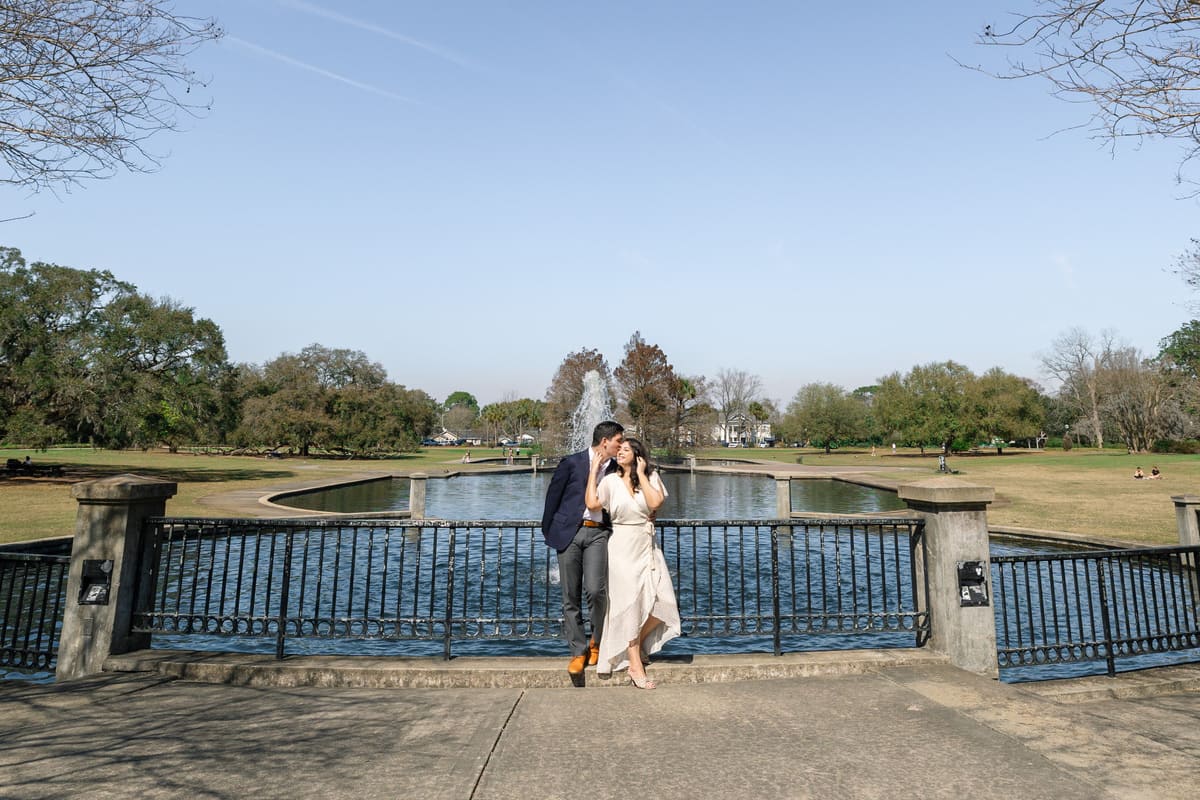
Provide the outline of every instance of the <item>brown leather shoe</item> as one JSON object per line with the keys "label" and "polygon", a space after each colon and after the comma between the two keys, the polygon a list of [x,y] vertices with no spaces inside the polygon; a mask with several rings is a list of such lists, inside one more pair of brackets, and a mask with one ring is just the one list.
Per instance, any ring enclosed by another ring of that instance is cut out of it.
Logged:
{"label": "brown leather shoe", "polygon": [[578,687],[584,686],[584,672],[587,660],[587,654],[582,654],[572,658],[569,663],[567,670],[573,686]]}
{"label": "brown leather shoe", "polygon": [[589,648],[587,664],[589,666],[594,666],[598,663],[599,653],[599,648],[594,639],[589,641]]}

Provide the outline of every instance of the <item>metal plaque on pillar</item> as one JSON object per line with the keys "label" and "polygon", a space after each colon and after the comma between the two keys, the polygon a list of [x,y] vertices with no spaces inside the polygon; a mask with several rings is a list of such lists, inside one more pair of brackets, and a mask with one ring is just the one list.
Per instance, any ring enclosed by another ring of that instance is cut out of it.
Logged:
{"label": "metal plaque on pillar", "polygon": [[960,607],[971,607],[986,606],[990,604],[987,585],[987,563],[982,561],[958,561],[957,566],[960,603]]}

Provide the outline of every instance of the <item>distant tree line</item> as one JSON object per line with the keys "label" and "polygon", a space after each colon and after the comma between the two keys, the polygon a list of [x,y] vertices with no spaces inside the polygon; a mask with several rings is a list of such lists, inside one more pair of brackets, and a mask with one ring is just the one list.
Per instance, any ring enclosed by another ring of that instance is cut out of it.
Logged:
{"label": "distant tree line", "polygon": [[1048,441],[1083,442],[1099,448],[1115,440],[1136,453],[1152,449],[1194,449],[1200,425],[1200,321],[1193,321],[1162,340],[1159,354],[1149,359],[1134,348],[1118,344],[1112,331],[1096,337],[1076,328],[1062,335],[1041,360],[1046,374],[1059,383],[1056,391],[1048,394],[1032,380],[995,367],[978,375],[955,361],[934,362],[884,376],[876,384],[849,390],[832,384],[815,382],[803,385],[782,412],[763,394],[759,377],[742,370],[722,367],[713,378],[679,375],[661,348],[648,342],[636,331],[627,343],[623,360],[613,371],[595,349],[570,352],[559,367],[547,391],[544,442],[560,451],[564,447],[572,413],[582,397],[582,375],[596,369],[617,402],[616,417],[653,447],[669,453],[716,443],[718,431],[755,430],[757,422],[770,422],[772,438],[781,443],[825,447],[894,443],[949,452],[980,447],[1041,446]]}
{"label": "distant tree line", "polygon": [[383,368],[360,352],[311,345],[297,354],[286,353],[261,366],[229,363],[219,326],[173,301],[151,299],[106,271],[81,270],[38,262],[28,264],[17,249],[0,247],[0,441],[36,447],[59,443],[87,443],[106,448],[165,446],[173,450],[185,444],[284,449],[308,455],[314,448],[333,454],[360,456],[416,450],[438,421],[438,406],[427,394],[388,381]]}
{"label": "distant tree line", "polygon": [[611,396],[615,417],[654,449],[670,454],[718,443],[721,435],[756,443],[761,423],[770,423],[774,440],[824,447],[891,443],[945,450],[1043,443],[1048,439],[1102,447],[1113,441],[1139,452],[1195,438],[1200,410],[1200,321],[1192,321],[1162,340],[1160,352],[1151,359],[1117,341],[1112,331],[1095,336],[1076,328],[1063,334],[1042,359],[1045,371],[1059,386],[1048,394],[1031,380],[994,368],[978,375],[954,360],[918,365],[853,390],[819,381],[803,385],[782,411],[765,395],[759,377],[737,368],[721,368],[711,378],[677,372],[662,348],[633,332],[615,369],[596,349],[569,352],[552,377],[543,401],[512,396],[482,407],[468,391],[456,391],[440,404],[423,391],[389,381],[384,368],[361,352],[312,345],[259,365],[229,363],[219,326],[173,300],[149,298],[108,272],[26,262],[17,249],[0,247],[0,442],[36,447],[80,442],[110,448],[195,445],[364,457],[415,451],[425,438],[445,430],[468,433],[487,442],[537,440],[545,453],[564,452],[586,373],[595,370]]}

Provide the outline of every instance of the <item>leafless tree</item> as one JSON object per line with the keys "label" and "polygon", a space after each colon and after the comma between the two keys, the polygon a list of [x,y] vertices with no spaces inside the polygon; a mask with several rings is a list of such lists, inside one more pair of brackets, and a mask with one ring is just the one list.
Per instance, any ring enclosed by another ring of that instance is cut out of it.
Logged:
{"label": "leafless tree", "polygon": [[[1191,249],[1179,257],[1176,262],[1175,271],[1193,291],[1200,291],[1200,239],[1191,238]],[[1193,311],[1200,311],[1200,301],[1195,301],[1191,304]]]}
{"label": "leafless tree", "polygon": [[1017,14],[1013,26],[984,26],[979,43],[1013,48],[1006,71],[990,73],[1002,78],[1042,78],[1050,82],[1054,95],[1070,100],[1084,99],[1094,105],[1093,128],[1098,137],[1115,142],[1129,138],[1137,140],[1150,136],[1183,141],[1186,152],[1184,163],[1200,154],[1200,63],[1200,4],[1187,0],[1157,0],[1153,2],[1120,2],[1116,0],[1036,0],[1036,13]]}
{"label": "leafless tree", "polygon": [[1042,364],[1047,373],[1060,382],[1059,396],[1068,402],[1081,417],[1081,426],[1088,430],[1075,430],[1089,436],[1096,448],[1103,448],[1103,430],[1102,409],[1104,385],[1104,373],[1113,359],[1116,348],[1113,331],[1103,331],[1097,339],[1081,328],[1072,328],[1055,340],[1049,353],[1042,357]]}
{"label": "leafless tree", "polygon": [[7,169],[0,182],[40,190],[108,176],[121,168],[144,172],[158,167],[158,159],[147,149],[148,139],[160,130],[177,130],[180,113],[198,114],[206,105],[189,96],[202,83],[184,61],[199,46],[222,35],[214,20],[178,15],[167,0],[0,0],[0,152]]}
{"label": "leafless tree", "polygon": [[1113,353],[1105,373],[1104,414],[1117,427],[1126,446],[1133,452],[1147,452],[1157,439],[1177,437],[1182,438],[1187,427],[1187,420],[1180,403],[1180,392],[1169,376],[1154,364],[1146,361],[1135,348],[1123,348]]}
{"label": "leafless tree", "polygon": [[743,370],[720,368],[711,389],[716,408],[724,425],[726,438],[730,435],[731,421],[734,416],[747,413],[749,405],[761,392],[761,379]]}

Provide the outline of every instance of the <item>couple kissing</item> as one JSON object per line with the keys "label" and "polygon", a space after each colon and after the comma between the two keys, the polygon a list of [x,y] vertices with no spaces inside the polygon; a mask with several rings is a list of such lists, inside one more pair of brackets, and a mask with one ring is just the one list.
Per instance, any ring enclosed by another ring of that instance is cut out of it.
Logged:
{"label": "couple kissing", "polygon": [[[557,552],[563,600],[563,633],[572,654],[567,670],[573,686],[584,687],[586,666],[595,666],[599,677],[625,670],[631,683],[640,690],[657,688],[646,672],[646,657],[658,652],[667,641],[680,635],[681,627],[676,599],[663,553],[656,545],[654,517],[668,493],[642,442],[625,437],[623,427],[613,420],[596,425],[589,448],[561,459],[548,486],[541,527],[546,543]],[[590,638],[584,628],[583,603],[586,598],[592,630]]]}

